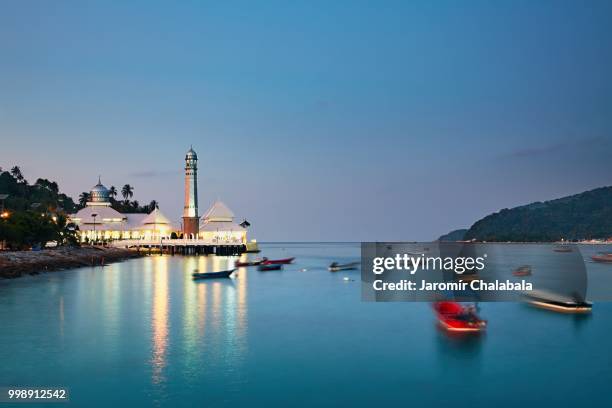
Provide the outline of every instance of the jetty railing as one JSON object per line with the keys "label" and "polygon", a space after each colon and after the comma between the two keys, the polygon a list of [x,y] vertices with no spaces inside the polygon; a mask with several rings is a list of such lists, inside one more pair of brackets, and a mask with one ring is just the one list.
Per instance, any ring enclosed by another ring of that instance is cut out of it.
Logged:
{"label": "jetty railing", "polygon": [[171,254],[201,254],[234,255],[246,252],[246,245],[239,240],[230,240],[230,241],[210,239],[161,239],[141,239],[117,240],[110,243],[111,246],[119,248],[130,248],[138,250],[148,251],[157,250]]}

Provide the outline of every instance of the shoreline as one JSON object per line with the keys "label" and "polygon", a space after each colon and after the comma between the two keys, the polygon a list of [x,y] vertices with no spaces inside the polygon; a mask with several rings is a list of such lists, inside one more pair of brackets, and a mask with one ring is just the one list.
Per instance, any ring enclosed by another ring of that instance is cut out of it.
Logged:
{"label": "shoreline", "polygon": [[36,251],[18,251],[0,252],[0,279],[12,279],[27,275],[36,275],[45,272],[49,272],[88,266],[97,266],[143,256],[142,253],[121,248],[93,247],[83,247],[69,248],[65,247]]}

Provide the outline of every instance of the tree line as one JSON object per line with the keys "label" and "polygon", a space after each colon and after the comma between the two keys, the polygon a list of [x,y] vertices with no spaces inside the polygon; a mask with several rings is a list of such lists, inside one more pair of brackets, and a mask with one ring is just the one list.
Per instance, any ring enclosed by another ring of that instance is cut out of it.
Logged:
{"label": "tree line", "polygon": [[39,178],[34,184],[29,184],[18,166],[14,166],[10,171],[3,171],[0,167],[0,194],[9,196],[2,200],[0,211],[0,240],[7,249],[26,249],[40,247],[44,247],[47,242],[54,241],[59,245],[77,245],[78,241],[76,236],[78,229],[75,225],[69,222],[66,214],[76,210],[77,206],[69,196],[60,192],[57,182]]}
{"label": "tree line", "polygon": [[[34,184],[30,184],[24,176],[19,166],[15,166],[6,172],[0,167],[0,195],[9,195],[5,199],[0,201],[0,243],[5,247],[11,249],[24,249],[40,247],[44,247],[47,242],[55,241],[59,245],[78,245],[78,226],[69,222],[67,215],[74,213],[85,206],[90,199],[90,193],[86,192],[81,193],[77,202],[67,195],[60,192],[57,182],[39,178]],[[113,185],[109,189],[110,200],[112,208],[122,213],[148,213],[158,207],[157,201],[153,200],[148,204],[142,205],[136,200],[130,200],[134,195],[134,187],[126,183],[121,189],[122,200],[116,199],[119,193]]]}
{"label": "tree line", "polygon": [[[134,187],[129,184],[125,184],[121,189],[121,194],[124,200],[117,200],[118,192],[115,186],[111,186],[109,189],[109,196],[112,208],[122,213],[149,213],[159,206],[156,200],[151,200],[149,204],[141,205],[138,200],[129,201],[134,195]],[[82,192],[79,196],[78,205],[79,203],[79,208],[84,208],[89,200],[90,201],[90,192]]]}

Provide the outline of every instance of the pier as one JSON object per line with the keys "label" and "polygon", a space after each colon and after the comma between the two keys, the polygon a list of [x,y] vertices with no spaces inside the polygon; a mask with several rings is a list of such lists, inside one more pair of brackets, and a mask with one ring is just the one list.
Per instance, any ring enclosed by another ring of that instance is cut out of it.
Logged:
{"label": "pier", "polygon": [[164,239],[150,240],[141,239],[137,240],[122,240],[111,243],[112,247],[134,249],[138,251],[166,253],[172,255],[213,255],[226,256],[239,255],[247,251],[246,245],[242,243],[224,243],[201,239]]}

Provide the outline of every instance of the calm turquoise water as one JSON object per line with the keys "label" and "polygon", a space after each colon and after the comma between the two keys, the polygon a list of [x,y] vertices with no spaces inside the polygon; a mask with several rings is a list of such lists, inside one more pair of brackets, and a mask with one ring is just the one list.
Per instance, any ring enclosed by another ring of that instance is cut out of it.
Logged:
{"label": "calm turquoise water", "polygon": [[[357,244],[263,244],[263,255],[270,257],[298,256],[297,262],[280,272],[259,272],[254,269],[240,269],[237,279],[194,283],[189,276],[193,270],[221,270],[233,262],[233,258],[153,256],[117,264],[47,274],[0,282],[0,387],[13,385],[68,386],[71,393],[71,406],[107,407],[113,404],[149,406],[363,406],[376,404],[478,406],[612,406],[612,303],[596,303],[592,316],[580,318],[537,310],[517,303],[481,303],[481,313],[489,322],[488,334],[478,337],[450,337],[437,329],[429,305],[420,303],[361,303],[359,271],[330,274],[325,267],[332,261],[355,260],[360,256]],[[590,265],[596,280],[612,280],[612,266]]]}

